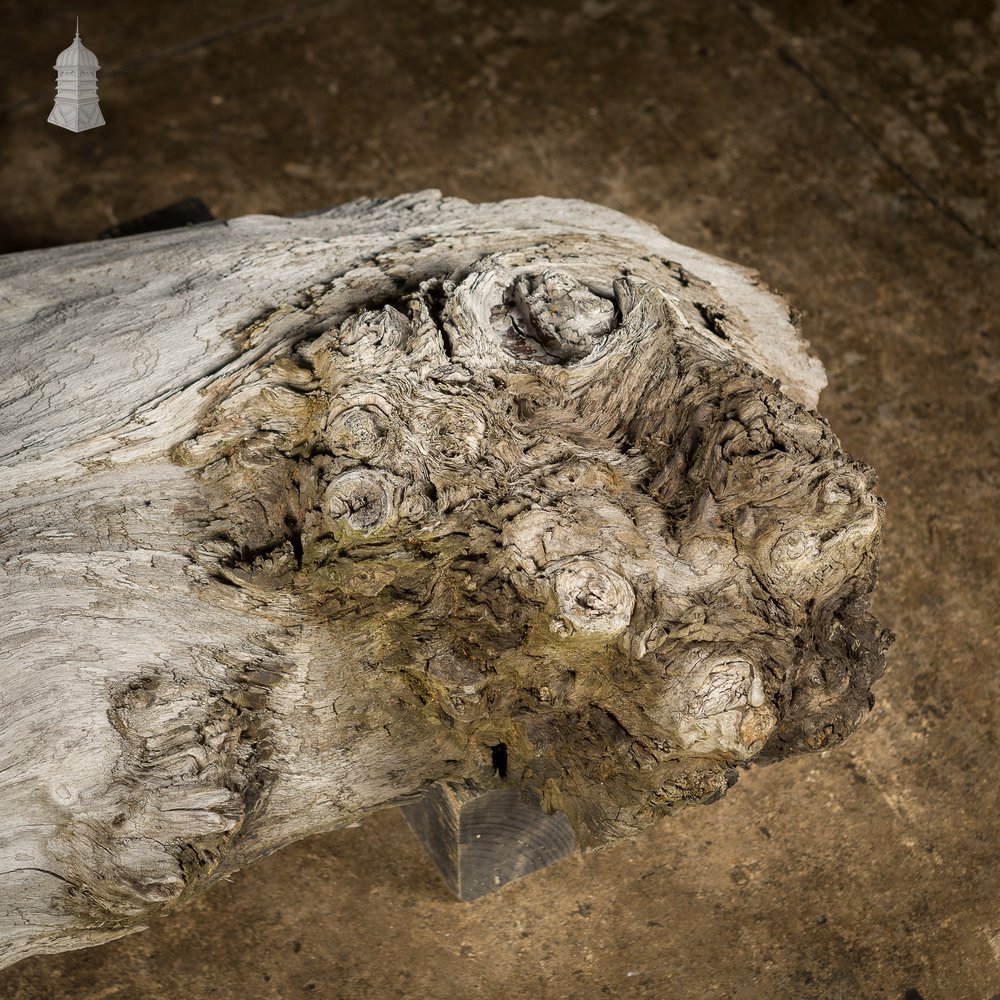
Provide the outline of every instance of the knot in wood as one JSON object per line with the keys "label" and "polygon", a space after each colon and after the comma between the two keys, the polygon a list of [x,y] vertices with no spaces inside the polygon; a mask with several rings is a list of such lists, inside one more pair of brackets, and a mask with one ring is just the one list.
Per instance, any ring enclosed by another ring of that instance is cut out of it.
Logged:
{"label": "knot in wood", "polygon": [[493,311],[497,327],[501,329],[506,350],[516,358],[533,360],[546,364],[562,364],[578,361],[591,352],[596,344],[610,333],[614,325],[615,311],[613,303],[607,298],[595,294],[584,285],[564,272],[550,268],[538,274],[519,274],[507,289],[504,298],[506,309]]}
{"label": "knot in wood", "polygon": [[558,616],[554,618],[550,627],[555,634],[566,637],[581,633],[586,636],[610,639],[621,635],[629,625],[635,605],[635,596],[631,585],[617,572],[591,559],[575,557],[549,568],[548,573],[553,585],[558,604]]}
{"label": "knot in wood", "polygon": [[775,708],[766,691],[763,673],[745,654],[734,649],[727,653],[711,645],[699,645],[671,659],[665,666],[665,683],[660,701],[651,709],[658,722],[686,753],[694,754],[724,752],[744,758],[751,757],[761,749],[777,723]]}
{"label": "knot in wood", "polygon": [[325,512],[334,524],[335,535],[339,538],[346,538],[342,532],[338,533],[336,525],[341,522],[363,536],[369,536],[393,521],[396,516],[403,487],[399,479],[386,471],[367,467],[355,467],[340,474],[328,486],[324,495]]}
{"label": "knot in wood", "polygon": [[[326,441],[332,452],[370,462],[392,444],[394,423],[386,411],[373,402],[348,406],[330,415],[326,425]],[[382,406],[388,408],[388,401],[383,401]]]}

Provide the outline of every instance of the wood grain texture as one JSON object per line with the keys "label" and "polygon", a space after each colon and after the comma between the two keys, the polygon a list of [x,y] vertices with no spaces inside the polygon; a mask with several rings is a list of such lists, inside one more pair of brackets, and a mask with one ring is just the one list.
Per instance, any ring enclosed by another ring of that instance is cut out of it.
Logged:
{"label": "wood grain texture", "polygon": [[882,515],[871,470],[847,457],[814,407],[824,378],[794,329],[786,305],[743,269],[673,243],[649,227],[597,206],[542,198],[478,206],[429,191],[384,202],[359,202],[303,219],[251,217],[190,229],[0,258],[0,640],[0,962],[110,940],[284,842],[346,824],[444,779],[495,787],[490,747],[508,747],[508,779],[570,818],[583,847],[612,843],[686,803],[717,799],[735,779],[735,765],[836,745],[866,716],[888,638],[868,613]]}
{"label": "wood grain texture", "polygon": [[468,782],[437,782],[417,802],[403,806],[403,814],[451,891],[461,901],[471,901],[496,891],[511,882],[548,866],[570,855],[576,846],[573,827],[563,813],[543,811],[537,799],[514,787],[502,787],[484,791]]}

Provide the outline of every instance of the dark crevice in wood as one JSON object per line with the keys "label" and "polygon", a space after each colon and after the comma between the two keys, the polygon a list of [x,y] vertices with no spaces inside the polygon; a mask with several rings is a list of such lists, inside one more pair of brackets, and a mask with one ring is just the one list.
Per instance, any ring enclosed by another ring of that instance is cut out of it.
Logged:
{"label": "dark crevice in wood", "polygon": [[491,761],[493,772],[502,779],[507,778],[508,766],[508,749],[505,743],[501,742],[491,747]]}
{"label": "dark crevice in wood", "polygon": [[725,314],[717,308],[696,300],[693,304],[698,311],[707,329],[721,339],[728,341],[730,338],[723,325],[726,319]]}

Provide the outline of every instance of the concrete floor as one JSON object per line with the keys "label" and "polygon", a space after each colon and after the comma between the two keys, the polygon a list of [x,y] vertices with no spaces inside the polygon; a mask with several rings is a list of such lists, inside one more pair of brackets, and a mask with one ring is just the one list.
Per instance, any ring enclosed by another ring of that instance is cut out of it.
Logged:
{"label": "concrete floor", "polygon": [[[196,193],[219,215],[304,212],[362,195],[387,195],[430,186],[477,201],[540,193],[592,199],[651,221],[673,238],[755,266],[804,313],[804,330],[831,377],[820,406],[850,452],[877,468],[889,507],[877,615],[899,634],[872,718],[842,749],[748,773],[721,804],[691,810],[634,841],[592,857],[575,857],[474,904],[453,903],[397,812],[290,847],[139,935],[90,951],[32,959],[0,974],[4,1000],[55,998],[449,998],[893,998],[897,1000],[993,1000],[1000,995],[1000,807],[997,746],[998,383],[1000,379],[1000,6],[983,1],[873,0],[672,3],[649,0],[485,4],[337,0],[259,5],[233,0],[152,5],[0,2],[5,48],[0,116],[0,251],[89,239],[108,225]],[[70,42],[77,11],[84,41],[99,54],[105,128],[77,136],[48,125],[56,53]]]}

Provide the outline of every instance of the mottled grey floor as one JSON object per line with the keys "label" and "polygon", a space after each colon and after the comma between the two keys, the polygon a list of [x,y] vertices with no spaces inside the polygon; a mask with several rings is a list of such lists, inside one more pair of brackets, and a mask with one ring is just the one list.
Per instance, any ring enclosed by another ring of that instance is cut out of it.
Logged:
{"label": "mottled grey floor", "polygon": [[[587,0],[582,3],[365,2],[101,4],[65,11],[59,3],[3,1],[0,107],[0,251],[90,239],[105,226],[195,193],[219,216],[300,212],[368,194],[388,195],[429,186],[480,201],[539,193],[588,198],[650,220],[673,238],[755,266],[804,313],[804,330],[831,377],[821,405],[849,451],[877,468],[889,511],[877,614],[899,634],[871,721],[840,750],[746,774],[722,804],[688,811],[634,842],[586,859],[574,858],[472,905],[452,902],[397,813],[291,847],[141,934],[96,950],[32,959],[0,974],[4,1000],[55,998],[468,998],[861,998],[990,1000],[1000,992],[1000,908],[997,714],[997,515],[1000,250],[1000,7],[987,3],[762,0],[758,3]],[[47,125],[55,54],[70,41],[77,11],[84,41],[99,54],[105,127],[79,136]]]}

